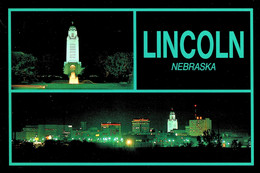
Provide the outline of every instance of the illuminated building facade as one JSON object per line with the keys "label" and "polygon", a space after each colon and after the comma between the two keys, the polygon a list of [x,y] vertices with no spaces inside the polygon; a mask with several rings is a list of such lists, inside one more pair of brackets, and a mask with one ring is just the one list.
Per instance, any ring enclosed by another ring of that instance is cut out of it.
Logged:
{"label": "illuminated building facade", "polygon": [[66,125],[48,124],[42,124],[38,125],[28,125],[20,132],[16,132],[16,139],[19,140],[33,142],[37,139],[37,141],[42,142],[46,140],[62,140],[70,138],[70,136],[72,132],[72,125]]}
{"label": "illuminated building facade", "polygon": [[117,137],[121,137],[121,123],[101,123],[101,133],[102,137],[113,137],[111,138]]}
{"label": "illuminated building facade", "polygon": [[83,121],[80,122],[81,129],[82,131],[86,131],[87,127],[87,122]]}
{"label": "illuminated building facade", "polygon": [[172,131],[173,130],[179,129],[178,128],[178,122],[176,118],[175,111],[174,113],[173,109],[171,109],[169,117],[167,124],[167,131],[168,133]]}
{"label": "illuminated building facade", "polygon": [[22,132],[16,132],[16,139],[19,140],[25,140],[27,141],[34,142],[36,136],[38,136],[38,126],[36,125],[26,125],[22,130]]}
{"label": "illuminated building facade", "polygon": [[133,119],[132,122],[132,132],[133,134],[142,135],[149,134],[150,130],[149,132],[150,128],[150,120],[148,119],[141,118],[139,119]]}
{"label": "illuminated building facade", "polygon": [[[67,39],[66,52],[66,62],[64,62],[64,74],[68,75],[69,77],[69,83],[72,84],[79,84],[78,75],[82,73],[83,68],[81,67],[81,63],[79,60],[79,38],[77,32],[77,30],[75,26],[70,26],[68,33]],[[73,25],[73,22],[72,23]]]}
{"label": "illuminated building facade", "polygon": [[189,125],[187,129],[188,130],[188,134],[191,136],[199,136],[203,135],[203,132],[207,130],[212,130],[212,121],[208,118],[202,119],[204,118],[200,117],[197,116],[195,120],[189,120]]}
{"label": "illuminated building facade", "polygon": [[45,140],[44,138],[48,137],[48,139],[61,140],[70,138],[70,137],[72,130],[72,125],[66,125],[48,124],[40,124],[39,126],[38,124],[39,139]]}
{"label": "illuminated building facade", "polygon": [[68,33],[67,40],[67,49],[66,58],[66,62],[79,62],[79,38],[77,34],[77,30],[75,26],[70,26]]}

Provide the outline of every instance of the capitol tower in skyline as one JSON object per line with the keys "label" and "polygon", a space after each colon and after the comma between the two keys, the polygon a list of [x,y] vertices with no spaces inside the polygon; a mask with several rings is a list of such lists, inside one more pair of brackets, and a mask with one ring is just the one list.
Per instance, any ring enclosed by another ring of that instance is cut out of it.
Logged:
{"label": "capitol tower in skyline", "polygon": [[170,113],[169,118],[167,124],[167,132],[172,132],[170,131],[178,129],[178,122],[176,118],[175,112],[174,112],[172,107]]}

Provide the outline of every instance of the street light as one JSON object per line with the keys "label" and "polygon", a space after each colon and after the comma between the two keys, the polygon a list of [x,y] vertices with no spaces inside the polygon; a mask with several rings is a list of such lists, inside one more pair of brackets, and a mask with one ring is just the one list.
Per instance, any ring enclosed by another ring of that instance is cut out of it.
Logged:
{"label": "street light", "polygon": [[127,139],[126,141],[126,145],[129,146],[133,145],[132,144],[132,140],[131,139]]}

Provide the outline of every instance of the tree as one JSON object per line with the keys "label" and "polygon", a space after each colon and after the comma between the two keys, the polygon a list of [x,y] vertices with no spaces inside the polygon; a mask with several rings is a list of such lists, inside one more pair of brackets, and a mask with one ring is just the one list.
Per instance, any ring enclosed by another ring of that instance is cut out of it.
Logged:
{"label": "tree", "polygon": [[185,142],[183,146],[189,148],[191,148],[193,146],[194,142],[192,141],[188,142]]}
{"label": "tree", "polygon": [[215,132],[209,129],[207,131],[206,129],[203,133],[203,139],[205,142],[208,148],[209,147],[213,147],[213,145],[212,141],[213,141],[215,136]]}
{"label": "tree", "polygon": [[240,149],[242,145],[240,141],[236,140],[233,140],[231,146],[231,148],[234,150],[236,150]]}
{"label": "tree", "polygon": [[203,146],[202,140],[202,138],[204,142],[207,147],[214,147],[221,148],[222,144],[221,146],[221,139],[222,139],[219,133],[217,135],[214,130],[207,129],[209,130],[205,130],[203,133],[203,136],[202,137],[198,136],[197,139],[198,142],[200,147]]}
{"label": "tree", "polygon": [[36,80],[37,80],[36,77],[37,71],[36,66],[37,62],[37,58],[30,54],[28,54],[21,52],[12,52],[12,72],[13,82],[30,82]]}
{"label": "tree", "polygon": [[199,147],[204,147],[204,144],[203,144],[201,136],[197,136],[198,146]]}
{"label": "tree", "polygon": [[216,147],[217,148],[222,148],[222,141],[221,143],[222,139],[222,138],[220,134],[219,135],[219,131],[217,135],[216,133],[215,140],[216,142],[217,140]]}
{"label": "tree", "polygon": [[133,69],[133,54],[131,53],[122,52],[118,52],[111,56],[109,56],[103,61],[103,65],[106,72],[106,76],[110,76],[116,81],[128,81],[130,76],[132,75]]}
{"label": "tree", "polygon": [[247,148],[251,148],[251,136],[248,140]]}

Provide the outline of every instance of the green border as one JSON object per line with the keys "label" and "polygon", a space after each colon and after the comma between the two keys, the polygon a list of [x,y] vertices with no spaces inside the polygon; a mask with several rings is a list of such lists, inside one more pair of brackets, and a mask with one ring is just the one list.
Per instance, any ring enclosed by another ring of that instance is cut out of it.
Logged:
{"label": "green border", "polygon": [[[253,166],[254,164],[254,61],[253,20],[253,8],[76,8],[78,9],[70,8],[9,8],[8,11],[8,77],[8,89],[9,105],[8,109],[9,131],[9,165],[12,166]],[[80,163],[74,162],[12,162],[12,97],[12,93],[246,93],[250,94],[251,112],[251,162],[78,162]],[[134,63],[134,85],[133,89],[129,90],[63,90],[59,89],[55,90],[12,90],[11,85],[11,12],[133,12],[133,41]],[[137,64],[136,59],[137,45],[137,21],[136,12],[164,12],[166,11],[171,12],[250,12],[250,89],[193,89],[157,90],[137,90]]]}
{"label": "green border", "polygon": [[70,162],[44,162],[46,163],[40,162],[18,162],[16,163],[11,163],[8,165],[13,166],[251,166],[255,165],[253,163],[237,162],[220,162],[216,163],[202,162],[198,163],[186,162],[74,162],[76,163]]}

